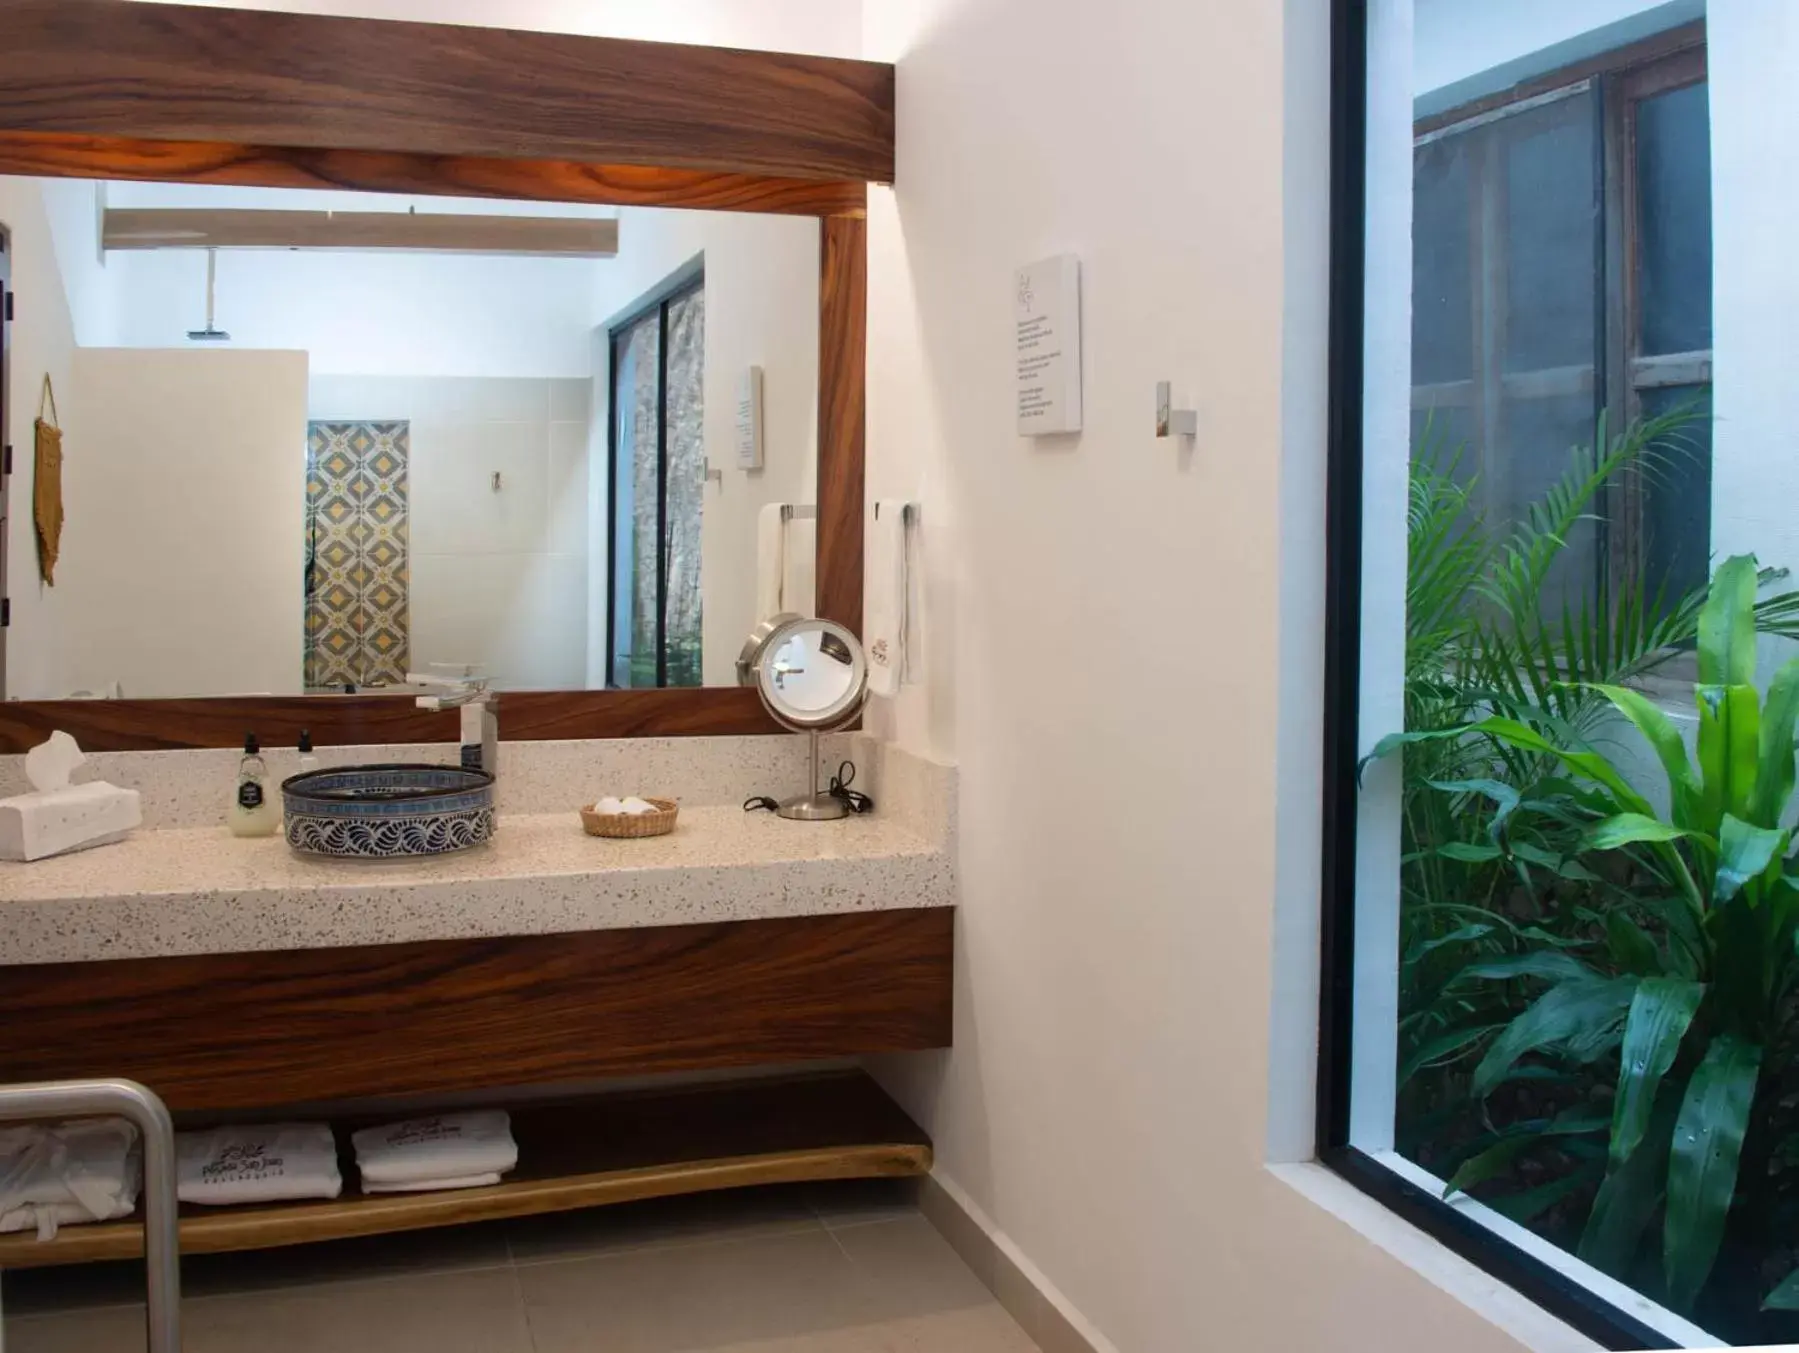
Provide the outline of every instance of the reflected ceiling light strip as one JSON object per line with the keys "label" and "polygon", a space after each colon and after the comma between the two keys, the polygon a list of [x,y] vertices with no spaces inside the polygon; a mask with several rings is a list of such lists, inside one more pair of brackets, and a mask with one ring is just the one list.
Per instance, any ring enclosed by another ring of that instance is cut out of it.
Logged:
{"label": "reflected ceiling light strip", "polygon": [[107,207],[103,214],[102,246],[108,250],[187,248],[381,250],[609,259],[617,254],[618,223],[615,217],[524,216],[191,208],[149,209]]}

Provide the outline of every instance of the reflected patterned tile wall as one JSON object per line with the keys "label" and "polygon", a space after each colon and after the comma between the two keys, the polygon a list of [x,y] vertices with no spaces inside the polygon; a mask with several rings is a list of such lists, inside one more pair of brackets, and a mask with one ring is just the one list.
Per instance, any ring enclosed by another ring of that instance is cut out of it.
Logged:
{"label": "reflected patterned tile wall", "polygon": [[306,492],[308,558],[305,619],[305,684],[309,687],[364,686],[402,681],[409,664],[409,505],[408,501],[409,426],[408,422],[310,422]]}

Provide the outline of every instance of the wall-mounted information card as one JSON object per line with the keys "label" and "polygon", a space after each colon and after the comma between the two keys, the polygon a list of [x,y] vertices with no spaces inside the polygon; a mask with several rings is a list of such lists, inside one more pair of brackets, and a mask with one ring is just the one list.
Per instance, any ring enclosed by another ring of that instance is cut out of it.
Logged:
{"label": "wall-mounted information card", "polygon": [[1016,272],[1014,293],[1016,414],[1018,435],[1032,436],[1079,431],[1082,425],[1079,259],[1072,255],[1062,255],[1029,265]]}

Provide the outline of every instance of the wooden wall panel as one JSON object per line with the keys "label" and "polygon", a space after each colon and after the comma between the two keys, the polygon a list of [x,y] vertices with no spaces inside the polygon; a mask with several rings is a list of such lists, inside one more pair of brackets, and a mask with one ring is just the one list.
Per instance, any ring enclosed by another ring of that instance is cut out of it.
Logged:
{"label": "wooden wall panel", "polygon": [[424,1094],[936,1048],[951,1042],[952,910],[918,909],[773,920],[393,945],[13,967],[0,974],[0,1082],[121,1075],[145,1082],[177,1110],[226,1111],[355,1098]]}
{"label": "wooden wall panel", "polygon": [[[303,729],[321,746],[457,742],[460,714],[420,710],[408,695],[308,696],[135,700],[16,701],[0,703],[0,754],[25,752],[58,730],[70,732],[85,750],[137,751],[238,747],[253,730],[267,747],[294,746]],[[746,687],[654,690],[509,692],[500,694],[498,708],[502,741],[769,734],[782,731],[768,715],[755,691]]]}
{"label": "wooden wall panel", "polygon": [[822,224],[820,298],[819,433],[817,552],[817,611],[822,617],[840,622],[858,635],[862,633],[864,557],[867,263],[866,219],[848,216],[827,218]]}
{"label": "wooden wall panel", "polygon": [[558,159],[822,179],[892,181],[894,68],[880,63],[501,29],[110,0],[8,0],[0,9],[0,129],[145,139],[523,159]]}

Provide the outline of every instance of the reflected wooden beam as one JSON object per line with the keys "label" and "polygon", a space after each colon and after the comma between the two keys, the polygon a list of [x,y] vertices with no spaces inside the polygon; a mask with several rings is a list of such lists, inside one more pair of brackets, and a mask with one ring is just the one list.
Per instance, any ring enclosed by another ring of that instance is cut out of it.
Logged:
{"label": "reflected wooden beam", "polygon": [[217,248],[435,251],[611,259],[617,254],[618,224],[616,218],[397,213],[380,212],[186,208],[174,209],[107,208],[103,213],[102,244],[106,250],[156,250],[172,248]]}
{"label": "reflected wooden beam", "polygon": [[866,184],[648,166],[240,144],[142,140],[137,138],[0,130],[0,173],[29,176],[307,188],[730,211],[809,216],[862,215],[866,206]]}
{"label": "reflected wooden beam", "polygon": [[0,6],[0,129],[165,140],[629,164],[825,180],[892,181],[895,68],[875,62],[494,28],[115,0],[8,0]]}

